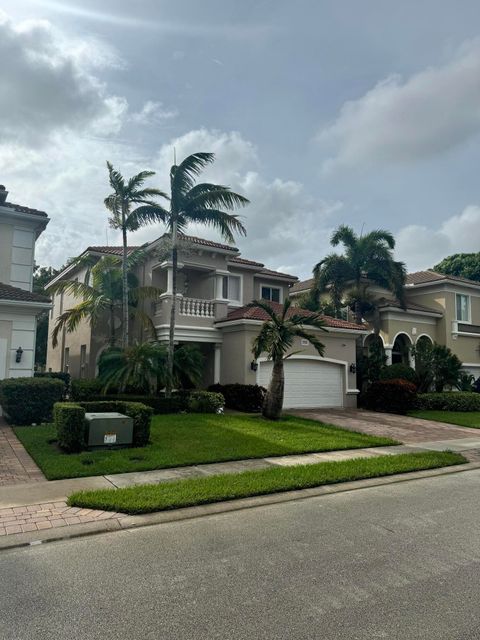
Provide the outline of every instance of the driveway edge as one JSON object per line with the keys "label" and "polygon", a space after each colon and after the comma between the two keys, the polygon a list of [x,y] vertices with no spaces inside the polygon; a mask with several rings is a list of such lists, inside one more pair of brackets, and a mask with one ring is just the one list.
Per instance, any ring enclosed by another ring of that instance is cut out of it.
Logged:
{"label": "driveway edge", "polygon": [[480,462],[476,462],[440,468],[346,482],[304,489],[276,493],[171,510],[133,516],[125,515],[118,519],[112,519],[61,528],[7,536],[0,538],[0,551],[87,536],[114,531],[126,531],[140,527],[149,526],[215,515],[264,506],[375,487],[476,470],[480,468]]}

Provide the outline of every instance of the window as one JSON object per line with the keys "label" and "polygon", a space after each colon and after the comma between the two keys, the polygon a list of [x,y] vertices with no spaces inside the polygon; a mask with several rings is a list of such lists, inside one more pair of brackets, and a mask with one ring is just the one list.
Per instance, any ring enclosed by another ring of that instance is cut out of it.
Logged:
{"label": "window", "polygon": [[464,322],[470,322],[470,296],[461,294],[456,294],[456,317],[457,321]]}
{"label": "window", "polygon": [[224,300],[228,300],[240,302],[240,276],[223,276],[222,281],[222,297]]}
{"label": "window", "polygon": [[86,345],[84,344],[80,346],[80,377],[85,379],[86,375]]}
{"label": "window", "polygon": [[265,286],[261,285],[261,299],[281,303],[281,289],[278,287]]}

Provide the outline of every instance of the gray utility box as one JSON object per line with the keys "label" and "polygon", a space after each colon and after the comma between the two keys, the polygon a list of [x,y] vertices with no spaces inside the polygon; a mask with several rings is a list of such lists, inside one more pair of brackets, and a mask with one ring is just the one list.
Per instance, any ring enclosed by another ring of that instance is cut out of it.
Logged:
{"label": "gray utility box", "polygon": [[88,437],[87,446],[92,447],[107,447],[127,445],[132,444],[133,432],[133,419],[120,413],[112,412],[107,412],[103,413],[86,413],[85,417],[88,427]]}

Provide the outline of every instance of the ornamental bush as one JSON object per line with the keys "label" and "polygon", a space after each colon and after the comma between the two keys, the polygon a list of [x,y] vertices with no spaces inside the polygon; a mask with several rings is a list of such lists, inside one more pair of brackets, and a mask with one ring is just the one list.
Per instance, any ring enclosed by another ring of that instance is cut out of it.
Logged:
{"label": "ornamental bush", "polygon": [[257,412],[261,411],[266,393],[266,389],[260,385],[237,384],[230,384],[224,385],[217,384],[209,386],[208,390],[213,392],[220,393],[225,397],[225,406],[232,409],[245,412]]}
{"label": "ornamental bush", "polygon": [[392,380],[380,380],[371,384],[363,398],[363,403],[365,408],[377,411],[381,411],[400,414],[405,414],[415,406],[416,394],[416,388],[414,384],[402,379],[394,379]]}
{"label": "ornamental bush", "polygon": [[397,363],[384,367],[380,372],[380,379],[383,380],[401,379],[406,380],[416,385],[417,383],[417,375],[414,369],[406,364],[401,363]]}
{"label": "ornamental bush", "polygon": [[63,398],[65,391],[65,384],[60,380],[46,377],[44,378],[11,378],[0,381],[0,404],[9,423],[16,425],[27,425],[51,420],[54,404]]}
{"label": "ornamental bush", "polygon": [[188,410],[194,413],[220,413],[225,405],[225,397],[220,393],[208,391],[195,391],[190,394],[188,405]]}
{"label": "ornamental bush", "polygon": [[152,408],[154,414],[159,414],[178,413],[187,409],[188,405],[188,394],[183,393],[179,394],[175,394],[170,398],[166,398],[162,396],[142,395],[116,394],[112,394],[93,396],[88,400],[91,402],[117,401],[139,402]]}
{"label": "ornamental bush", "polygon": [[454,392],[432,393],[427,393],[419,394],[416,399],[415,408],[422,410],[461,411],[480,411],[480,394],[473,392]]}
{"label": "ornamental bush", "polygon": [[71,381],[71,398],[75,401],[87,401],[92,399],[97,396],[101,395],[104,384],[98,379],[75,379]]}
{"label": "ornamental bush", "polygon": [[85,448],[86,442],[86,432],[85,409],[78,404],[65,402],[57,402],[54,407],[54,423],[56,430],[58,443],[61,448],[70,453],[76,453],[81,451]]}

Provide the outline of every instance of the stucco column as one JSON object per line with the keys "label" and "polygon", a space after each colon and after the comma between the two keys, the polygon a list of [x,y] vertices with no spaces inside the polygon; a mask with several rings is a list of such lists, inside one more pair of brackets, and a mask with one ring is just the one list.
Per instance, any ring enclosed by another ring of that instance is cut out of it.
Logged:
{"label": "stucco column", "polygon": [[389,346],[385,346],[384,349],[385,355],[387,359],[386,364],[387,365],[391,365],[392,363],[392,353],[393,347]]}
{"label": "stucco column", "polygon": [[172,294],[173,292],[173,269],[171,266],[167,267],[167,289],[166,293],[168,294]]}
{"label": "stucco column", "polygon": [[221,347],[222,347],[221,343],[215,343],[214,348],[214,384],[220,383],[221,369]]}

